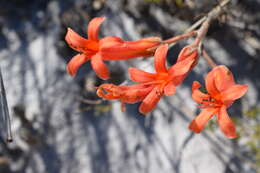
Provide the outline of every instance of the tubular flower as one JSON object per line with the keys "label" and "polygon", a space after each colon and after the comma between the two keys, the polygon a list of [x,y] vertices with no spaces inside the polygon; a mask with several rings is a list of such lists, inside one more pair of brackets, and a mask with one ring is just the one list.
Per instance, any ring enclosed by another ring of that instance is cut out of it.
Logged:
{"label": "tubular flower", "polygon": [[71,29],[69,27],[65,39],[66,41],[71,48],[79,52],[79,53],[71,59],[67,66],[67,71],[70,75],[74,76],[76,73],[79,67],[87,61],[90,60],[93,69],[96,73],[101,79],[109,79],[109,71],[106,65],[102,60],[125,60],[130,58],[134,58],[142,56],[151,56],[154,52],[155,48],[161,44],[160,38],[154,37],[146,38],[141,40],[135,41],[125,41],[118,37],[107,37],[100,39],[98,38],[98,34],[100,26],[105,19],[105,17],[96,17],[90,21],[87,31],[88,35],[88,39],[83,38]]}
{"label": "tubular flower", "polygon": [[210,72],[206,75],[205,81],[206,89],[208,93],[202,93],[199,89],[201,86],[199,82],[195,81],[192,86],[192,97],[195,101],[199,103],[201,108],[203,109],[201,113],[189,124],[189,129],[196,133],[200,133],[204,128],[207,122],[215,115],[217,116],[217,120],[220,127],[223,133],[229,138],[236,138],[236,132],[234,124],[229,116],[227,112],[227,108],[231,106],[233,102],[243,96],[247,91],[248,87],[245,85],[241,85],[235,84],[235,82],[232,74],[227,67],[222,65],[216,67]]}
{"label": "tubular flower", "polygon": [[[139,112],[145,114],[151,112],[157,104],[163,95],[169,96],[173,95],[176,91],[176,86],[180,84],[187,74],[191,69],[197,58],[198,54],[197,49],[190,51],[181,51],[178,58],[177,63],[168,69],[167,70],[166,63],[166,57],[168,49],[168,45],[162,45],[156,50],[155,54],[154,65],[156,73],[151,73],[147,72],[134,68],[129,68],[130,77],[132,81],[139,83],[131,86],[118,86],[111,84],[103,84],[97,88],[97,94],[98,96],[109,100],[118,99],[120,100],[122,104],[127,103],[131,103],[142,102],[139,108]],[[188,50],[189,47],[186,47],[182,50]]]}

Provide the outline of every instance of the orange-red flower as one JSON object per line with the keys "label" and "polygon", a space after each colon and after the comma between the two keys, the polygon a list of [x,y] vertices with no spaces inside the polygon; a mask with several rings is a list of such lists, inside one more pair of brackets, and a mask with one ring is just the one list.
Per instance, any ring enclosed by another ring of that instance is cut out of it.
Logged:
{"label": "orange-red flower", "polygon": [[196,61],[197,60],[198,52],[196,48],[194,49],[189,46],[185,47],[180,53],[176,64],[168,69],[166,66],[166,57],[168,49],[168,45],[162,45],[156,50],[155,54],[154,65],[156,73],[151,73],[147,72],[134,68],[129,68],[129,71],[131,80],[136,82],[140,84],[129,86],[118,86],[111,84],[103,84],[99,86],[97,91],[97,95],[106,99],[112,100],[113,99],[119,99],[123,103],[134,103],[142,101],[138,111],[144,114],[151,112],[157,104],[163,95],[170,96],[174,94],[176,90],[176,86],[180,84],[191,69]]}
{"label": "orange-red flower", "polygon": [[235,84],[235,82],[232,74],[227,67],[222,65],[216,67],[210,72],[207,75],[205,79],[205,83],[208,94],[201,92],[199,89],[201,86],[199,82],[195,81],[192,86],[192,97],[195,101],[199,103],[201,108],[203,109],[201,113],[193,120],[189,126],[191,130],[199,134],[203,129],[208,121],[214,116],[212,115],[217,115],[217,120],[220,127],[223,133],[229,138],[236,138],[236,132],[234,124],[228,115],[227,108],[231,106],[233,102],[243,96],[246,92],[248,88],[246,85],[241,85]]}
{"label": "orange-red flower", "polygon": [[124,60],[137,57],[144,56],[150,56],[154,54],[155,49],[161,42],[160,38],[156,37],[151,37],[136,41],[125,41],[118,37],[106,37],[102,39],[98,39],[98,34],[100,26],[105,19],[104,17],[96,17],[89,22],[88,29],[88,39],[83,38],[71,29],[69,27],[65,39],[67,43],[68,43],[70,47],[79,52],[79,53],[71,59],[67,66],[67,71],[71,76],[75,75],[79,67],[87,61],[90,60],[93,69],[100,78],[105,79],[109,79],[109,71],[106,65],[102,60]]}

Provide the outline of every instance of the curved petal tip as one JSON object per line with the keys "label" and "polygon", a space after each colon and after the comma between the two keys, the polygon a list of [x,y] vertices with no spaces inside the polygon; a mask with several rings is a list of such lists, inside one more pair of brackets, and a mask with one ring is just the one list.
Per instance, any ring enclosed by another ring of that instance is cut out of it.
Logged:
{"label": "curved petal tip", "polygon": [[161,97],[162,96],[158,94],[158,88],[154,88],[145,98],[141,104],[139,108],[139,112],[145,115],[146,114],[150,112],[155,108]]}
{"label": "curved petal tip", "polygon": [[98,37],[99,30],[101,25],[104,21],[107,18],[103,17],[97,17],[93,18],[89,23],[88,28],[88,38],[91,40],[97,41],[99,40]]}
{"label": "curved petal tip", "polygon": [[222,132],[223,132],[225,136],[231,139],[236,138],[236,136],[237,138],[235,125],[232,120],[229,116],[226,110],[226,107],[224,106],[222,107],[221,108],[217,117],[218,123]]}
{"label": "curved petal tip", "polygon": [[67,65],[66,70],[69,75],[74,76],[75,76],[77,72],[81,65],[82,65],[87,61],[90,59],[83,54],[78,54],[76,55],[71,59]]}
{"label": "curved petal tip", "polygon": [[104,80],[106,80],[110,78],[109,71],[109,70],[106,64],[103,62],[102,57],[99,53],[95,55],[91,58],[91,64],[93,69],[96,73],[98,77]]}

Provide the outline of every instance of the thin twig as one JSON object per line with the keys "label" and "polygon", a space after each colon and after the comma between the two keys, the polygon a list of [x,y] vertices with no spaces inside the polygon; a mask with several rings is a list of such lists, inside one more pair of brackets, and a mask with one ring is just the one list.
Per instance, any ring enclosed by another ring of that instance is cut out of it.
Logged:
{"label": "thin twig", "polygon": [[179,35],[163,41],[163,43],[167,44],[171,44],[183,39],[188,38],[186,37],[190,37],[198,33],[197,32],[195,29],[194,31],[190,31],[190,32]]}
{"label": "thin twig", "polygon": [[190,32],[194,30],[204,22],[207,18],[205,15],[204,17],[199,20],[187,29],[186,29],[185,33],[186,33]]}
{"label": "thin twig", "polygon": [[2,77],[1,68],[0,71],[0,97],[1,101],[0,99],[1,105],[1,114],[3,121],[4,125],[6,128],[6,138],[7,142],[11,142],[13,141],[11,127],[11,122],[9,113],[8,104],[7,102],[5,89]]}
{"label": "thin twig", "polygon": [[212,68],[216,67],[217,65],[213,60],[208,54],[205,50],[204,48],[202,51],[202,54],[204,58],[207,62]]}
{"label": "thin twig", "polygon": [[88,104],[93,104],[91,105],[99,104],[103,101],[101,100],[91,100],[79,97],[78,100],[83,103]]}

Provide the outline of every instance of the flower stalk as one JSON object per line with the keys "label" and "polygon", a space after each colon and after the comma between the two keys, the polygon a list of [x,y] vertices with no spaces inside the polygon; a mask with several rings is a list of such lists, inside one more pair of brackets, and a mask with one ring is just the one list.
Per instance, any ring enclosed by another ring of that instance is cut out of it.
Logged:
{"label": "flower stalk", "polygon": [[191,31],[187,33],[182,34],[171,38],[163,41],[163,43],[168,44],[176,43],[177,42],[183,39],[193,36],[197,34],[197,30],[192,30],[194,31]]}
{"label": "flower stalk", "polygon": [[209,65],[213,68],[217,66],[217,65],[213,60],[208,54],[205,50],[204,48],[202,51],[202,55]]}

